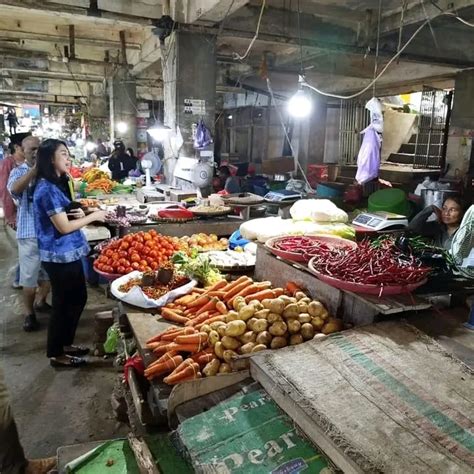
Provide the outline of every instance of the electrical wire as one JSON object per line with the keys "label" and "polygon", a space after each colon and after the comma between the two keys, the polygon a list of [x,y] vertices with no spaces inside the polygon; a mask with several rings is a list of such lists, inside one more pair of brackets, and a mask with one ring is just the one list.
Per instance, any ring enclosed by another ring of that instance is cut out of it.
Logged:
{"label": "electrical wire", "polygon": [[302,85],[324,96],[329,97],[345,100],[349,100],[361,95],[371,88],[375,84],[391,65],[403,52],[407,48],[411,42],[418,34],[429,22],[427,19],[426,21],[422,23],[405,44],[388,62],[382,69],[374,79],[364,88],[360,91],[351,95],[345,96],[329,93],[322,91],[315,87],[311,85],[305,80],[302,83]]}
{"label": "electrical wire", "polygon": [[[279,119],[281,125],[287,142],[289,146],[297,166],[299,169],[307,186],[312,190],[312,187],[308,180],[307,176],[303,168],[299,162],[297,155],[293,147],[287,131],[285,126],[284,121],[279,108],[276,102],[270,80],[267,76],[266,83],[267,81],[267,88],[270,94],[273,103],[277,112]],[[270,110],[267,112],[270,113]]]}
{"label": "electrical wire", "polygon": [[[375,58],[374,63],[374,73],[373,75],[374,79],[376,78],[378,66],[379,53],[380,35],[381,20],[382,10],[382,1],[384,0],[379,0],[378,12],[377,29],[376,50]],[[376,86],[376,81],[374,81],[373,84],[373,95],[375,98]]]}
{"label": "electrical wire", "polygon": [[233,55],[234,59],[242,61],[246,59],[250,52],[254,44],[258,37],[259,33],[260,26],[264,11],[266,2],[266,0],[262,0],[262,4],[255,34],[250,43],[244,55],[240,55],[236,52],[233,53]]}
{"label": "electrical wire", "polygon": [[465,25],[470,27],[474,27],[474,24],[469,22],[453,13],[449,12],[443,12],[442,14],[444,15],[453,17]]}
{"label": "electrical wire", "polygon": [[301,37],[300,15],[300,2],[301,1],[297,0],[297,20],[298,36],[299,40],[300,58],[300,73],[304,75],[303,60],[303,51]]}

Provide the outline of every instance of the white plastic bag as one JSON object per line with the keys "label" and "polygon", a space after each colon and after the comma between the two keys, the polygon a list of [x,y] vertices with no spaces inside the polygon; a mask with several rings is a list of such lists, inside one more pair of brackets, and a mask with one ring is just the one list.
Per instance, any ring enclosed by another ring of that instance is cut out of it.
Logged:
{"label": "white plastic bag", "polygon": [[132,288],[128,293],[124,293],[119,290],[120,287],[131,279],[140,277],[143,274],[137,270],[121,277],[111,283],[111,293],[118,299],[126,303],[137,307],[149,309],[162,307],[178,298],[187,294],[197,285],[197,281],[193,280],[186,284],[167,293],[158,299],[156,300],[152,299],[145,295],[139,286]]}
{"label": "white plastic bag", "polygon": [[291,217],[296,221],[306,220],[316,222],[340,222],[344,223],[348,221],[348,215],[344,211],[340,209],[332,202],[326,199],[308,199],[304,200],[300,200],[294,203],[290,210]]}

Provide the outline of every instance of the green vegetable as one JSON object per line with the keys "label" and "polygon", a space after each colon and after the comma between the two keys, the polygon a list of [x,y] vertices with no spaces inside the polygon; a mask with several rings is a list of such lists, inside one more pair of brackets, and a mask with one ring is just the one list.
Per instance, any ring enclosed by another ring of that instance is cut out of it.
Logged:
{"label": "green vegetable", "polygon": [[173,255],[171,262],[180,267],[178,268],[189,277],[197,280],[205,286],[210,286],[223,278],[220,273],[215,267],[211,265],[208,257],[204,255],[200,255],[196,252],[189,256],[182,252],[178,252]]}

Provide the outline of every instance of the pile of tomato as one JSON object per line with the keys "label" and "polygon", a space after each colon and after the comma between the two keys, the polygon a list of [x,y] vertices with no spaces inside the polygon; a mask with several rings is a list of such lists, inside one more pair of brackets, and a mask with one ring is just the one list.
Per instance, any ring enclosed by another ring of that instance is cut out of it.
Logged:
{"label": "pile of tomato", "polygon": [[153,229],[147,232],[141,232],[127,235],[121,239],[112,242],[102,250],[94,265],[96,269],[105,273],[114,274],[127,274],[133,271],[137,270],[142,272],[156,270],[170,259],[175,252],[181,249],[181,245],[179,239],[161,235]]}

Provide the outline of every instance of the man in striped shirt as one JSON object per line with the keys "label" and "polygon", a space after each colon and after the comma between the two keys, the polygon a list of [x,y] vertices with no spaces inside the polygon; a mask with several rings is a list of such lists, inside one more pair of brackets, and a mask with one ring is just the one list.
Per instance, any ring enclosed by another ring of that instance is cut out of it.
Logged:
{"label": "man in striped shirt", "polygon": [[[17,237],[19,253],[20,273],[20,284],[23,288],[24,303],[26,311],[26,315],[23,327],[25,331],[29,332],[39,329],[39,324],[37,320],[35,311],[41,312],[48,311],[51,307],[45,302],[50,286],[46,272],[42,269],[36,236],[33,202],[34,183],[36,176],[36,152],[39,146],[39,141],[37,137],[29,136],[22,141],[22,146],[25,157],[25,163],[12,170],[6,187],[13,197],[18,200],[19,204],[17,215]],[[35,299],[38,300],[35,306]]]}

